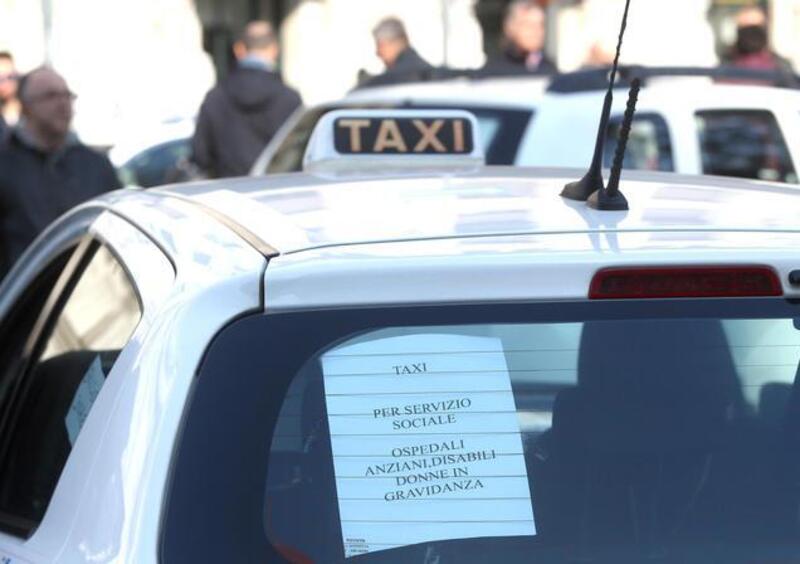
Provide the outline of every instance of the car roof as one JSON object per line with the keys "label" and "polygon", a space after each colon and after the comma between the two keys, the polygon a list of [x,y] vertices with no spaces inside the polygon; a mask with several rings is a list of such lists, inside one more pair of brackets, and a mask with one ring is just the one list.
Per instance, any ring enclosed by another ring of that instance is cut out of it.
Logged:
{"label": "car roof", "polygon": [[527,76],[478,79],[460,78],[428,82],[402,84],[358,89],[351,92],[340,101],[332,105],[339,106],[343,105],[388,102],[396,103],[411,102],[418,104],[427,103],[433,104],[442,103],[530,109],[535,108],[537,100],[544,94],[549,83],[549,78],[544,76],[528,77]]}
{"label": "car roof", "polygon": [[[480,106],[536,109],[542,96],[593,100],[606,94],[601,88],[567,92],[548,92],[551,77],[541,76],[517,76],[513,77],[475,79],[459,78],[437,81],[400,84],[354,90],[340,101],[326,105],[333,106],[387,102],[397,103],[408,102],[417,104],[430,103],[470,104]],[[756,107],[796,105],[800,97],[800,90],[785,89],[733,80],[725,82],[702,76],[655,76],[650,78],[641,90],[649,99],[672,103],[678,101],[695,106],[725,107],[743,103],[751,104]],[[626,87],[621,84],[617,88],[622,91]]]}
{"label": "car roof", "polygon": [[[239,234],[243,242],[269,258],[264,284],[265,308],[270,311],[299,311],[316,308],[538,300],[585,299],[596,271],[614,266],[767,264],[783,279],[785,296],[799,296],[800,289],[786,282],[800,262],[800,191],[782,184],[632,171],[624,175],[621,188],[630,201],[630,212],[608,212],[589,209],[585,203],[566,200],[559,195],[565,183],[579,178],[583,170],[482,167],[471,170],[406,174],[323,176],[301,173],[259,178],[230,179],[158,189],[147,194],[164,200],[165,211],[174,202],[189,201]],[[226,251],[206,242],[196,235],[195,257]]]}
{"label": "car roof", "polygon": [[[795,109],[800,98],[800,90],[783,89],[752,84],[718,83],[703,77],[665,77],[651,79],[641,90],[642,96],[653,106],[660,104],[687,105],[690,110],[705,106],[712,108],[738,107],[745,103],[748,107],[790,106]],[[598,99],[604,96],[605,92],[597,90],[585,92],[548,94],[552,98]],[[616,98],[621,98],[624,102],[625,95],[617,95]]]}
{"label": "car roof", "polygon": [[166,193],[188,198],[225,216],[282,254],[296,253],[316,248],[383,242],[520,234],[613,231],[641,231],[800,232],[800,190],[781,184],[712,177],[694,177],[634,171],[625,174],[622,186],[630,202],[630,212],[600,212],[558,196],[563,186],[583,174],[579,170],[482,167],[476,170],[427,175],[421,171],[411,175],[325,176],[294,174],[180,185],[162,190]]}

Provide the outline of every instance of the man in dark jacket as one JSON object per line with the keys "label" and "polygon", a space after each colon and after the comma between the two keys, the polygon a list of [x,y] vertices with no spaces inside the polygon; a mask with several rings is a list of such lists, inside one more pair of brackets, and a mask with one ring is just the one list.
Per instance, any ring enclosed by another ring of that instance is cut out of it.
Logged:
{"label": "man in dark jacket", "polygon": [[546,33],[545,24],[545,12],[535,0],[514,0],[508,6],[504,20],[504,28],[503,51],[500,56],[489,60],[482,70],[481,74],[495,76],[525,74],[533,74],[546,75],[558,73],[556,66],[547,56],[544,51]]}
{"label": "man in dark jacket", "polygon": [[376,54],[382,61],[386,68],[385,73],[369,78],[358,87],[369,87],[425,80],[429,78],[434,69],[428,62],[423,59],[411,45],[406,31],[402,21],[394,17],[383,19],[372,31],[376,47]]}
{"label": "man in dark jacket", "polygon": [[246,175],[262,150],[293,111],[301,105],[301,99],[297,92],[284,84],[276,70],[278,54],[278,43],[271,24],[265,21],[256,21],[248,24],[234,49],[238,62],[237,68],[208,93],[201,107],[192,144],[193,154],[192,160],[212,178]]}
{"label": "man in dark jacket", "polygon": [[22,107],[21,119],[0,149],[0,279],[4,276],[34,238],[54,220],[69,209],[105,192],[121,187],[115,171],[108,159],[81,144],[70,130],[73,113],[72,104],[74,97],[63,78],[50,68],[42,67],[31,72],[19,81],[19,95]]}

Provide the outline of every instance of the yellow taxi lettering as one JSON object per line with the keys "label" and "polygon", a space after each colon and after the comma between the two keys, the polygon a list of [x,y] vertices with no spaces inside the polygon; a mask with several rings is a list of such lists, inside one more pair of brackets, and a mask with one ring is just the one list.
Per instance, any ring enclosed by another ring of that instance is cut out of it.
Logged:
{"label": "yellow taxi lettering", "polygon": [[416,119],[412,122],[422,136],[417,144],[414,148],[414,152],[423,152],[429,145],[437,152],[443,153],[447,151],[445,145],[441,142],[437,136],[444,124],[444,120],[440,119],[435,120],[428,127],[422,120]]}
{"label": "yellow taxi lettering", "polygon": [[370,126],[370,120],[360,119],[343,119],[338,121],[338,126],[344,128],[349,128],[350,132],[350,147],[353,152],[362,152],[361,134],[361,130]]}
{"label": "yellow taxi lettering", "polygon": [[374,147],[374,152],[378,153],[390,148],[402,153],[407,153],[408,149],[406,144],[402,137],[400,130],[396,121],[391,119],[381,121],[380,127],[377,136]]}
{"label": "yellow taxi lettering", "polygon": [[456,152],[465,152],[464,129],[464,123],[461,119],[453,121],[453,150]]}

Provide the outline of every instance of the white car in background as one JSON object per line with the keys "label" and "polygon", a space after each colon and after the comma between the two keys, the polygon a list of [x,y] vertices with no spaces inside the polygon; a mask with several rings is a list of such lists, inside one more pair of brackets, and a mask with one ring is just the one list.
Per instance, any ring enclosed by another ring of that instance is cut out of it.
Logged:
{"label": "white car in background", "polygon": [[[594,77],[585,73],[559,76],[551,83],[547,78],[460,79],[357,90],[340,101],[299,111],[267,147],[251,170],[252,176],[301,170],[302,157],[315,124],[325,113],[338,108],[442,108],[465,109],[475,114],[480,123],[487,164],[499,165],[584,167],[591,161],[597,131],[598,115],[605,94],[602,71]],[[664,69],[644,69],[649,73],[639,96],[638,109],[626,155],[625,168],[692,174],[703,174],[797,183],[800,163],[800,91],[784,88],[715,82],[708,76],[673,76]],[[623,82],[616,93],[605,150],[605,167],[611,164],[626,99]],[[574,79],[588,79],[591,84]]]}
{"label": "white car in background", "polygon": [[148,188],[168,183],[173,179],[169,176],[191,155],[191,141],[195,128],[195,119],[191,117],[183,117],[151,125],[141,127],[127,135],[109,151],[109,157],[124,185],[133,185]]}

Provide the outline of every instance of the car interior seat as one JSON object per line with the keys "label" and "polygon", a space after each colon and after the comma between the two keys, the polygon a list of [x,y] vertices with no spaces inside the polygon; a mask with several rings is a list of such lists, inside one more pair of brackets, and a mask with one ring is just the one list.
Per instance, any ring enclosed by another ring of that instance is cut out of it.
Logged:
{"label": "car interior seat", "polygon": [[683,534],[692,535],[691,524],[712,475],[715,456],[725,444],[730,417],[743,407],[738,379],[719,321],[665,320],[661,321],[586,322],[580,344],[577,386],[560,391],[555,400],[549,443],[550,457],[540,471],[543,502],[535,501],[537,522],[542,534],[560,542],[595,545],[653,545]]}

